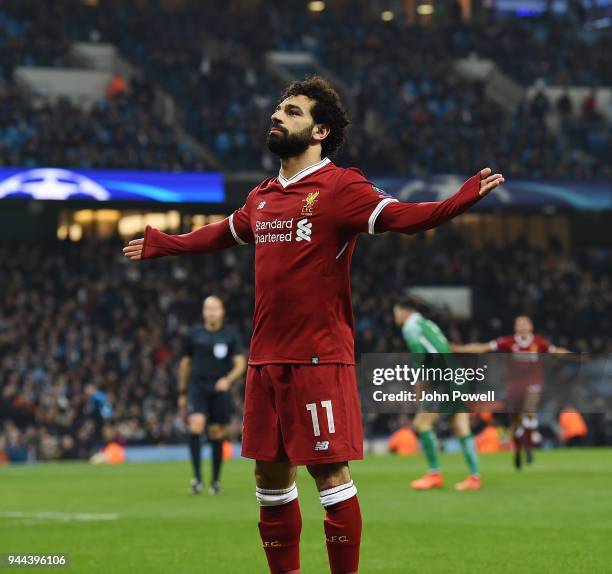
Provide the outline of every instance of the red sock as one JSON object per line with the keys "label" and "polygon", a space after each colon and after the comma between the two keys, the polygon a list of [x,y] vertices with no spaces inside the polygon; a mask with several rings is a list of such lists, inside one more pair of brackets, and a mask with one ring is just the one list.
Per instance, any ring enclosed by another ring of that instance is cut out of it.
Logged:
{"label": "red sock", "polygon": [[277,506],[260,506],[260,516],[259,529],[271,574],[299,574],[300,563],[299,556],[299,545],[302,522],[298,498],[288,503]]}
{"label": "red sock", "polygon": [[357,496],[352,496],[351,498],[330,506],[326,506],[326,516],[324,520],[324,526],[331,574],[352,574],[358,572],[360,543],[361,538],[362,524],[361,514]]}

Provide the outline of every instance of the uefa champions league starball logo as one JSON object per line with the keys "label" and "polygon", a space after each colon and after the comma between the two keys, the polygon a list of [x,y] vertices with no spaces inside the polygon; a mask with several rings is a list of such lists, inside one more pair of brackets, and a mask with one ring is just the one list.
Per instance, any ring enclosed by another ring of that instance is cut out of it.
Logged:
{"label": "uefa champions league starball logo", "polygon": [[17,198],[26,196],[39,200],[93,199],[101,201],[110,199],[110,193],[100,185],[88,177],[68,170],[52,168],[38,168],[13,175],[0,183],[0,198]]}

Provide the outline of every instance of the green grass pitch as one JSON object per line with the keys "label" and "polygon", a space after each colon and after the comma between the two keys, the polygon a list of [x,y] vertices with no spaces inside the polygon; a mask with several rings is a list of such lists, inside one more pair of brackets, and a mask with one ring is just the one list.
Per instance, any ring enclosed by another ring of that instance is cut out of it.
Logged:
{"label": "green grass pitch", "polygon": [[[361,573],[475,574],[534,573],[612,573],[612,449],[538,451],[535,464],[519,473],[512,469],[510,453],[481,456],[484,485],[482,492],[453,492],[452,485],[467,474],[460,454],[441,456],[447,484],[442,491],[412,492],[408,482],[423,472],[421,457],[372,456],[351,466],[358,489],[364,520]],[[255,574],[268,572],[256,527],[258,515],[250,461],[232,461],[224,467],[224,493],[218,497],[186,495],[190,475],[188,463],[144,463],[100,468],[83,463],[46,464],[0,468],[0,552],[41,553],[68,552],[71,564],[64,572],[93,574],[122,573],[170,573]],[[303,522],[301,553],[303,573],[328,573],[322,529],[323,513],[312,481],[303,468],[298,476]]]}

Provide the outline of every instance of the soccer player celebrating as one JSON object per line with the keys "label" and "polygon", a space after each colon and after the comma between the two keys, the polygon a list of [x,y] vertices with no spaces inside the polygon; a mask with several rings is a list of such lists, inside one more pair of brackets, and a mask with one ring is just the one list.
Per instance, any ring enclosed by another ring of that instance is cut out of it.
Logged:
{"label": "soccer player celebrating", "polygon": [[246,369],[246,364],[241,340],[237,332],[224,324],[225,312],[224,304],[219,297],[213,295],[206,298],[203,302],[202,308],[203,326],[193,329],[184,337],[182,356],[179,367],[179,408],[182,413],[188,412],[189,438],[189,447],[194,476],[190,485],[190,494],[200,494],[202,490],[201,455],[201,446],[200,437],[204,432],[208,422],[208,436],[211,447],[212,467],[212,477],[209,493],[215,495],[220,493],[220,475],[222,463],[222,448],[225,431],[225,426],[229,423],[233,406],[230,388],[232,384],[242,377]]}
{"label": "soccer player celebrating", "polygon": [[[393,310],[396,325],[401,328],[404,339],[410,352],[422,355],[432,354],[448,354],[452,353],[447,339],[439,327],[432,321],[424,317],[417,309],[417,303],[409,298],[404,298],[397,301]],[[421,409],[414,418],[414,425],[419,437],[422,450],[425,455],[429,468],[428,473],[410,484],[416,490],[426,490],[443,487],[443,476],[440,469],[436,436],[433,426],[440,415],[436,412],[427,412],[427,405],[420,404]],[[456,412],[451,412],[453,429],[460,442],[463,454],[470,473],[465,480],[455,485],[455,490],[480,490],[481,484],[477,451],[470,425],[469,412],[462,412],[466,407],[462,404],[450,405]]]}
{"label": "soccer player celebrating", "polygon": [[339,97],[325,80],[315,77],[289,85],[271,116],[271,127],[267,139],[268,148],[282,159],[279,175],[264,180],[250,192],[243,206],[223,221],[174,237],[147,226],[144,238],[130,241],[123,253],[131,260],[209,252],[247,243],[255,244],[255,307],[245,396],[242,455],[255,460],[256,494],[260,507],[259,529],[271,573],[298,573],[301,518],[295,479],[297,465],[305,465],[314,479],[325,511],[324,527],[331,573],[340,574],[357,573],[362,523],[356,488],[350,476],[348,461],[363,458],[363,440],[359,401],[355,377],[353,327],[349,267],[358,234],[391,231],[413,234],[437,226],[463,212],[503,182],[503,176],[484,169],[468,180],[456,194],[442,202],[402,204],[369,183],[358,169],[336,167],[328,158],[342,145],[349,120]]}
{"label": "soccer player celebrating", "polygon": [[490,352],[513,353],[513,360],[509,363],[506,406],[511,417],[510,428],[513,444],[515,468],[520,469],[522,465],[522,450],[525,449],[528,464],[533,461],[533,448],[539,440],[538,421],[535,412],[541,394],[544,381],[544,371],[538,355],[542,353],[569,353],[569,350],[555,346],[542,337],[534,334],[534,326],[529,316],[520,315],[515,318],[514,327],[514,335],[503,336],[486,343],[474,343],[463,345],[450,345],[453,351],[459,353],[465,352],[482,353]]}

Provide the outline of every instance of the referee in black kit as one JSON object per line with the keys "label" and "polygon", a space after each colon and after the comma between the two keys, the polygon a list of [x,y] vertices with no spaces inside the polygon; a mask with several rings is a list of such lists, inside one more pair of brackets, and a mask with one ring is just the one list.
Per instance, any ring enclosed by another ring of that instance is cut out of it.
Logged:
{"label": "referee in black kit", "polygon": [[188,412],[189,446],[194,475],[190,485],[190,494],[200,494],[202,490],[201,455],[201,444],[200,437],[208,426],[208,435],[212,452],[212,479],[209,493],[215,495],[221,492],[219,480],[222,461],[222,448],[226,424],[230,422],[233,406],[231,386],[242,377],[246,369],[246,363],[242,342],[236,330],[224,324],[225,310],[222,299],[212,294],[203,301],[202,313],[204,325],[191,330],[184,338],[182,356],[179,368],[179,408],[182,413]]}

